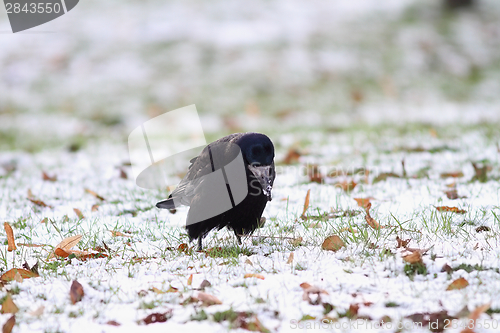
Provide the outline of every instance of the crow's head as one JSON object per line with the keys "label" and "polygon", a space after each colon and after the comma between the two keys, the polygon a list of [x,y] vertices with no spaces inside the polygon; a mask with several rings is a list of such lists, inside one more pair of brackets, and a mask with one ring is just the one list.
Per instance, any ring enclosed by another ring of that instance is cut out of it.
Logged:
{"label": "crow's head", "polygon": [[271,200],[271,191],[275,176],[274,163],[274,146],[270,139],[265,135],[257,133],[248,133],[241,137],[237,142],[237,143],[241,150],[246,164],[247,164],[249,169],[259,181],[265,195]]}

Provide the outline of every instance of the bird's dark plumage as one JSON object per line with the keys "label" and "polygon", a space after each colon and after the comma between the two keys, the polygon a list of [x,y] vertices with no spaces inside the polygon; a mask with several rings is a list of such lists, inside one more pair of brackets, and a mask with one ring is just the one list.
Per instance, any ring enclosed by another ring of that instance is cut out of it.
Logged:
{"label": "bird's dark plumage", "polygon": [[190,206],[186,222],[186,227],[190,240],[198,239],[198,248],[201,249],[201,240],[211,229],[227,227],[233,230],[240,242],[240,235],[246,235],[252,233],[259,225],[262,214],[267,202],[271,200],[271,192],[275,177],[274,158],[274,147],[270,139],[265,135],[258,133],[237,133],[229,135],[211,143],[203,149],[199,156],[192,159],[188,172],[168,198],[157,203],[157,208],[173,209],[181,205]]}

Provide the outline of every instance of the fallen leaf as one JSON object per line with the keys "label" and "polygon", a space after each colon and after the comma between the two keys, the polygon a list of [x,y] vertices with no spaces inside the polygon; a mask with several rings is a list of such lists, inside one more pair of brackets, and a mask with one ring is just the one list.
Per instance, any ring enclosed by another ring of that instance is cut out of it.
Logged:
{"label": "fallen leaf", "polygon": [[0,313],[4,314],[6,313],[10,313],[14,314],[18,312],[19,310],[18,308],[13,301],[11,295],[9,294],[8,293],[2,304],[2,306],[0,312]]}
{"label": "fallen leaf", "polygon": [[466,196],[459,196],[456,188],[454,188],[448,191],[445,191],[445,193],[448,199],[453,200],[457,199],[466,198]]}
{"label": "fallen leaf", "polygon": [[58,245],[57,243],[56,248],[60,248],[64,250],[69,250],[73,247],[78,243],[79,243],[82,237],[83,236],[79,234],[63,239]]}
{"label": "fallen leaf", "polygon": [[80,220],[83,219],[84,219],[84,217],[82,213],[78,208],[75,208],[73,209],[76,214]]}
{"label": "fallen leaf", "polygon": [[33,203],[38,206],[43,207],[53,208],[53,207],[44,203],[43,201],[30,198],[27,199],[29,200]]}
{"label": "fallen leaf", "polygon": [[116,326],[121,326],[121,324],[116,321],[112,320],[111,320],[106,323],[107,325]]}
{"label": "fallen leaf", "polygon": [[440,212],[451,212],[459,214],[464,214],[468,211],[460,209],[458,207],[440,206],[439,206],[435,208]]}
{"label": "fallen leaf", "polygon": [[397,244],[396,248],[406,248],[407,246],[411,240],[412,239],[403,240],[397,236],[396,237]]}
{"label": "fallen leaf", "polygon": [[194,274],[191,274],[188,279],[187,281],[187,285],[190,286],[192,285],[193,275]]}
{"label": "fallen leaf", "polygon": [[165,322],[172,317],[172,310],[169,310],[169,311],[162,313],[155,313],[148,315],[145,319],[144,317],[143,322],[147,325],[155,323],[160,323]]}
{"label": "fallen leaf", "polygon": [[45,181],[49,181],[53,182],[57,181],[57,176],[53,175],[55,176],[49,176],[46,172],[42,171],[42,179]]}
{"label": "fallen leaf", "polygon": [[29,278],[38,277],[39,275],[29,270],[18,268],[14,268],[4,273],[0,278],[1,281],[8,282],[14,280],[16,274],[19,273],[22,278],[25,279]]}
{"label": "fallen leaf", "polygon": [[253,266],[253,263],[247,258],[246,257],[245,264],[247,264]]}
{"label": "fallen leaf", "polygon": [[337,251],[341,248],[345,246],[344,242],[342,240],[339,236],[335,235],[334,235],[327,237],[322,244],[322,249],[324,250]]}
{"label": "fallen leaf", "polygon": [[58,256],[59,257],[67,258],[70,254],[70,253],[60,248],[56,248],[54,251],[54,255]]}
{"label": "fallen leaf", "polygon": [[88,193],[92,195],[98,199],[102,201],[106,201],[105,200],[102,196],[99,195],[95,192],[87,188],[83,189]]}
{"label": "fallen leaf", "polygon": [[394,178],[401,178],[400,175],[393,173],[382,173],[378,175],[373,181],[374,184],[380,182],[380,181],[384,181],[391,177]]}
{"label": "fallen leaf", "polygon": [[336,187],[339,187],[346,192],[350,192],[351,191],[356,187],[357,183],[353,180],[349,181],[345,180],[342,181],[335,184]]}
{"label": "fallen leaf", "polygon": [[488,179],[487,172],[491,170],[493,168],[492,167],[488,165],[484,165],[481,167],[475,163],[472,162],[472,163],[475,173],[474,178],[473,176],[472,181],[477,180],[480,182],[486,182]]}
{"label": "fallen leaf", "polygon": [[366,214],[365,219],[369,226],[376,230],[378,230],[382,228],[376,220],[371,217],[370,212],[371,207],[371,203],[370,202],[366,205],[365,210],[366,208]]}
{"label": "fallen leaf", "polygon": [[441,272],[445,272],[449,274],[451,274],[453,271],[452,267],[447,264],[444,264],[441,270]]}
{"label": "fallen leaf", "polygon": [[288,258],[287,263],[288,264],[292,264],[294,260],[294,254],[295,253],[291,252]]}
{"label": "fallen leaf", "polygon": [[111,232],[111,233],[113,237],[123,236],[124,237],[132,237],[131,235],[127,235],[119,231],[108,230]]}
{"label": "fallen leaf", "polygon": [[301,157],[301,153],[296,149],[294,148],[290,148],[285,157],[283,161],[284,164],[291,164],[296,163],[298,162],[300,157]]}
{"label": "fallen leaf", "polygon": [[209,306],[218,304],[222,304],[222,303],[218,298],[214,296],[203,292],[199,292],[197,297],[205,306]]}
{"label": "fallen leaf", "polygon": [[5,323],[2,328],[2,333],[11,333],[12,330],[15,325],[16,321],[15,315],[12,315]]}
{"label": "fallen leaf", "polygon": [[16,246],[14,238],[13,230],[9,223],[8,222],[4,222],[4,228],[6,232],[7,236],[8,246],[7,250],[10,252],[16,250],[17,247]]}
{"label": "fallen leaf", "polygon": [[404,261],[409,263],[412,264],[423,263],[422,258],[422,252],[420,251],[415,251],[410,254],[406,255],[402,257]]}
{"label": "fallen leaf", "polygon": [[263,280],[266,278],[263,275],[259,274],[252,273],[248,273],[244,275],[244,278],[257,278]]}
{"label": "fallen leaf", "polygon": [[32,316],[36,316],[37,317],[41,316],[44,312],[45,307],[43,305],[39,307],[35,310],[28,313]]}
{"label": "fallen leaf", "polygon": [[23,279],[19,272],[20,271],[17,271],[14,277],[14,280],[19,283],[22,283],[23,281]]}
{"label": "fallen leaf", "polygon": [[447,325],[453,321],[458,318],[449,315],[446,310],[434,313],[416,313],[406,317],[416,323],[419,327],[423,327],[432,328],[432,332],[444,332],[447,327]]}
{"label": "fallen leaf", "polygon": [[328,292],[315,286],[310,285],[310,284],[306,282],[299,285],[304,291],[303,296],[303,300],[308,302],[312,305],[316,305],[321,303],[321,298],[320,294],[327,294],[328,296]]}
{"label": "fallen leaf", "polygon": [[491,230],[491,228],[487,226],[480,226],[475,229],[476,231],[476,232],[480,233],[479,232],[487,231],[486,232]]}
{"label": "fallen leaf", "polygon": [[74,280],[73,281],[70,290],[70,296],[71,302],[72,304],[76,304],[77,302],[81,301],[84,295],[84,292],[83,287],[78,281]]}
{"label": "fallen leaf", "polygon": [[305,214],[308,208],[309,208],[310,192],[312,190],[308,189],[305,199],[304,204],[303,211],[301,217],[301,218],[305,219]]}
{"label": "fallen leaf", "polygon": [[322,184],[324,181],[323,177],[319,168],[318,165],[314,164],[312,165],[307,165],[307,173],[310,182],[314,182],[317,183]]}
{"label": "fallen leaf", "polygon": [[303,239],[302,237],[299,237],[291,239],[290,238],[289,243],[294,246],[300,246],[298,245],[302,244]]}
{"label": "fallen leaf", "polygon": [[211,286],[211,283],[207,280],[203,280],[201,284],[200,285],[199,289],[201,290],[205,290],[204,289]]}
{"label": "fallen leaf", "polygon": [[176,288],[170,285],[168,290],[165,292],[169,293],[173,293],[178,292],[178,288]]}
{"label": "fallen leaf", "polygon": [[454,171],[456,172],[442,173],[441,173],[440,177],[443,178],[460,178],[464,176],[464,174],[460,171]]}
{"label": "fallen leaf", "polygon": [[185,252],[187,251],[189,247],[188,244],[184,243],[182,243],[178,246],[177,250],[181,252]]}
{"label": "fallen leaf", "polygon": [[157,294],[165,294],[166,292],[159,289],[160,288],[152,287],[151,290]]}
{"label": "fallen leaf", "polygon": [[467,323],[468,324],[465,328],[465,329],[460,332],[462,333],[473,333],[476,326],[476,322],[479,318],[481,314],[488,310],[490,307],[491,303],[487,303],[474,309],[469,315]]}
{"label": "fallen leaf", "polygon": [[366,208],[369,203],[370,205],[370,200],[375,198],[369,197],[365,198],[353,198],[357,203],[359,207]]}
{"label": "fallen leaf", "polygon": [[468,281],[464,278],[463,279],[462,277],[455,280],[448,286],[446,290],[459,290],[464,288],[468,286],[469,285]]}
{"label": "fallen leaf", "polygon": [[128,179],[128,176],[126,172],[121,168],[119,168],[120,174],[120,178],[124,179]]}
{"label": "fallen leaf", "polygon": [[98,204],[94,204],[93,206],[92,204],[91,211],[94,212],[98,211],[99,206]]}

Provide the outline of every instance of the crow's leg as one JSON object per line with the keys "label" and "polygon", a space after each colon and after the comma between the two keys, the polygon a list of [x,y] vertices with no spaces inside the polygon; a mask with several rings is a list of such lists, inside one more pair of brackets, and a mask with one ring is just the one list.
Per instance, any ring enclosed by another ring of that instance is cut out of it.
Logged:
{"label": "crow's leg", "polygon": [[198,238],[198,244],[197,249],[198,251],[202,251],[202,237],[201,234]]}

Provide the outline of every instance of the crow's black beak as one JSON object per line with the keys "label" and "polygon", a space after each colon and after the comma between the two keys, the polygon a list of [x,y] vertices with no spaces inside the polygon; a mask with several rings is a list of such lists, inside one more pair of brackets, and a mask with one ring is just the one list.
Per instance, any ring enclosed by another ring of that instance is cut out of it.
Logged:
{"label": "crow's black beak", "polygon": [[273,199],[271,194],[273,183],[273,176],[272,178],[273,167],[272,165],[264,166],[255,166],[249,165],[248,168],[255,176],[259,181],[262,188],[263,192],[267,197],[269,202]]}

